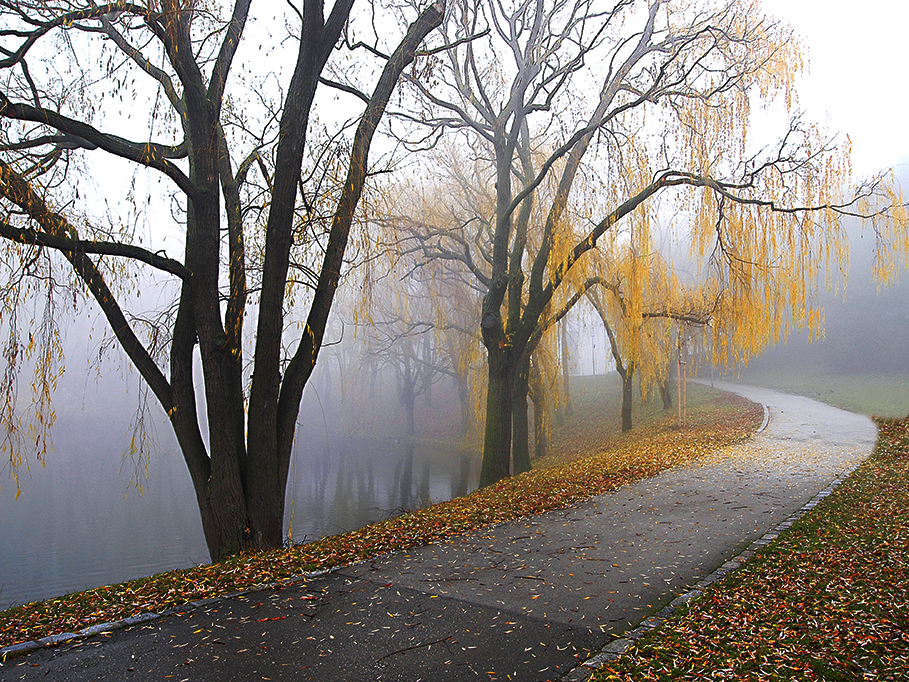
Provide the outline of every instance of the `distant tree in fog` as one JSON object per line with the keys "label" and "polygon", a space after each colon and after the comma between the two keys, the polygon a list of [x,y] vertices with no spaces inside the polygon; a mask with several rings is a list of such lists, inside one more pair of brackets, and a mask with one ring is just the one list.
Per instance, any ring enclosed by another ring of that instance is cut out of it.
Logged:
{"label": "distant tree in fog", "polygon": [[664,255],[657,251],[645,236],[631,234],[628,242],[598,249],[594,261],[596,269],[604,275],[593,278],[597,284],[586,291],[586,296],[604,325],[614,363],[622,382],[621,425],[623,433],[632,429],[633,386],[637,379],[643,393],[647,393],[655,386],[660,388],[665,408],[667,404],[665,392],[680,326],[703,329],[712,322],[720,324],[722,294],[711,280],[695,282],[680,278]]}

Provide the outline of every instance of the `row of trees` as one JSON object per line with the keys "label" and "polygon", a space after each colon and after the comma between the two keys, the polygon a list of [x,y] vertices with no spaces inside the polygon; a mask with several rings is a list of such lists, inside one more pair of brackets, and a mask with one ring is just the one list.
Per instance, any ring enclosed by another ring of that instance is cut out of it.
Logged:
{"label": "row of trees", "polygon": [[[392,2],[337,0],[326,14],[322,0],[291,2],[265,35],[255,27],[252,1],[154,0],[97,4],[89,0],[1,0],[0,5],[0,219],[5,275],[2,315],[9,334],[4,392],[4,447],[14,467],[51,424],[50,393],[62,357],[53,312],[58,297],[87,296],[100,308],[116,340],[171,421],[192,478],[212,558],[281,544],[284,492],[300,401],[323,344],[335,293],[353,257],[374,258],[380,241],[414,284],[406,308],[367,309],[359,320],[378,321],[411,346],[399,383],[408,401],[419,389],[426,353],[447,353],[451,373],[471,362],[471,337],[481,339],[487,366],[482,486],[529,467],[527,399],[557,354],[538,351],[555,344],[554,325],[582,296],[598,302],[627,376],[650,366],[666,336],[648,332],[661,319],[709,325],[717,359],[748,355],[783,334],[791,322],[818,323],[812,296],[821,267],[847,253],[838,220],[844,213],[876,218],[877,234],[891,246],[906,247],[901,201],[878,180],[851,187],[847,151],[831,148],[822,133],[794,116],[777,144],[752,149],[747,136],[751,109],[772,100],[795,111],[793,83],[802,59],[789,30],[743,0],[563,0]],[[134,220],[148,212],[130,185],[120,197],[101,157],[164,179],[156,186],[180,228],[181,258],[144,246]],[[16,410],[17,371],[27,354],[38,360],[32,419]],[[129,294],[153,279],[175,295],[155,315],[130,309]],[[684,263],[657,255],[655,226],[684,246]],[[29,329],[17,314],[36,293],[48,304]],[[415,344],[414,330],[430,323],[438,334],[433,344]],[[369,160],[374,138],[383,120],[386,124],[381,160]],[[417,300],[434,293],[416,315]]]}

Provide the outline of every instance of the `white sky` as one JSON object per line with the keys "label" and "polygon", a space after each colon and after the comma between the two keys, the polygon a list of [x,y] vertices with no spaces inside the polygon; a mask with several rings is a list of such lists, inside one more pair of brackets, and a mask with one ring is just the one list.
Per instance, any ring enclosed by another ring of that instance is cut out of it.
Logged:
{"label": "white sky", "polygon": [[799,87],[800,105],[809,120],[827,125],[832,133],[849,134],[853,147],[852,159],[855,176],[864,177],[892,166],[909,163],[909,89],[907,75],[907,33],[909,29],[909,3],[905,0],[865,0],[859,3],[845,0],[762,0],[766,12],[790,23],[807,48],[808,72]]}

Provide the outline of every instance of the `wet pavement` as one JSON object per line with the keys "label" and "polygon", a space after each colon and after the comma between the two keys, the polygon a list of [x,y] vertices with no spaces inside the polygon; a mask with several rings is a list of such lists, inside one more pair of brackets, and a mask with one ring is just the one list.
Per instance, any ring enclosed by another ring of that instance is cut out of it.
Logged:
{"label": "wet pavement", "polygon": [[449,542],[385,556],[290,585],[213,602],[127,628],[39,650],[7,661],[0,669],[1,680],[371,680],[530,680],[585,679],[576,666],[655,612],[797,510],[834,479],[870,454],[877,432],[871,420],[804,398],[732,384],[720,386],[768,406],[768,426],[747,443],[722,450],[702,464],[678,468],[574,506],[456,537]]}

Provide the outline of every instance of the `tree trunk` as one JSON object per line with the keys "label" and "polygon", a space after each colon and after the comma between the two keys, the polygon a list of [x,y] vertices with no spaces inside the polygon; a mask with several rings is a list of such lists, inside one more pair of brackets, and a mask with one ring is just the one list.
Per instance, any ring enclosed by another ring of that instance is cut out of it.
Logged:
{"label": "tree trunk", "polygon": [[672,392],[672,381],[670,376],[659,382],[659,390],[663,409],[668,410],[673,407]]}
{"label": "tree trunk", "polygon": [[620,375],[622,379],[622,404],[621,408],[622,428],[624,434],[632,429],[633,382],[634,366],[632,363],[628,368],[620,371]]}
{"label": "tree trunk", "polygon": [[479,486],[484,487],[510,475],[509,469],[511,450],[512,425],[513,388],[514,384],[509,352],[498,349],[488,349],[488,381],[484,449]]}
{"label": "tree trunk", "polygon": [[460,459],[460,473],[457,482],[457,487],[453,489],[452,497],[461,497],[467,494],[469,490],[470,477],[472,466],[472,458],[468,455],[461,454]]}
{"label": "tree trunk", "polygon": [[515,475],[529,471],[531,467],[529,452],[529,437],[528,382],[529,360],[521,360],[520,366],[516,374],[513,389],[512,435],[513,461],[513,470]]}
{"label": "tree trunk", "polygon": [[[185,263],[175,272],[183,281],[169,350],[170,385],[149,351],[133,331],[100,272],[81,249],[61,248],[103,311],[116,338],[169,416],[192,479],[211,558],[216,561],[241,550],[275,548],[282,544],[285,489],[294,434],[302,393],[317,358],[340,275],[350,229],[368,171],[368,154],[373,136],[402,72],[413,62],[419,44],[444,18],[445,3],[439,0],[424,9],[386,63],[355,133],[345,179],[334,214],[305,330],[289,363],[283,353],[290,253],[297,224],[295,209],[314,95],[325,65],[347,24],[353,0],[336,0],[326,20],[321,0],[306,0],[296,60],[281,113],[274,158],[277,173],[273,173],[257,306],[258,322],[247,411],[243,387],[244,350],[242,341],[247,299],[240,200],[221,119],[224,92],[251,1],[237,0],[218,55],[202,64],[196,61],[200,49],[192,25],[197,3],[168,2],[148,25],[160,40],[166,65],[144,67],[139,48],[123,47],[107,19],[100,29],[154,78],[161,78],[184,134],[180,166],[188,165],[188,177],[153,143],[137,157],[135,144],[44,110],[40,122],[65,133],[74,125],[95,140],[86,149],[101,148],[145,167],[162,169],[186,195]],[[208,439],[202,438],[196,392],[199,381],[194,375],[196,347],[201,359]],[[20,206],[38,222],[43,201],[29,201]],[[4,97],[2,118],[15,117],[18,109]],[[12,178],[0,171],[8,195]],[[50,233],[66,222],[54,219]],[[23,8],[21,19],[31,22]]]}
{"label": "tree trunk", "polygon": [[403,370],[397,374],[399,396],[405,408],[407,435],[412,437],[415,433],[415,408],[416,394],[415,385],[418,380],[418,373],[414,372],[411,362],[411,357],[412,349],[408,342],[405,346],[405,354],[403,358]]}
{"label": "tree trunk", "polygon": [[406,418],[407,436],[415,436],[415,393],[411,390],[405,393],[404,399],[406,414]]}
{"label": "tree trunk", "polygon": [[413,441],[406,443],[405,457],[403,463],[403,468],[401,472],[399,493],[400,495],[400,507],[404,509],[408,509],[411,503],[413,496],[413,468],[415,447]]}
{"label": "tree trunk", "polygon": [[561,363],[562,379],[564,399],[564,407],[561,413],[565,417],[570,417],[573,413],[573,407],[570,390],[569,367],[569,356],[567,330],[567,325],[563,322],[561,326],[560,341],[561,339]]}
{"label": "tree trunk", "polygon": [[539,369],[532,364],[529,379],[529,384],[532,389],[530,393],[534,408],[534,459],[545,457],[548,451],[550,435],[548,420],[548,400]]}
{"label": "tree trunk", "polygon": [[534,438],[535,442],[534,459],[539,459],[545,457],[548,453],[550,434],[545,413],[545,402],[542,404],[534,403]]}

